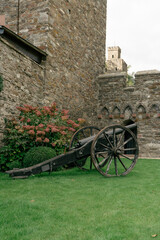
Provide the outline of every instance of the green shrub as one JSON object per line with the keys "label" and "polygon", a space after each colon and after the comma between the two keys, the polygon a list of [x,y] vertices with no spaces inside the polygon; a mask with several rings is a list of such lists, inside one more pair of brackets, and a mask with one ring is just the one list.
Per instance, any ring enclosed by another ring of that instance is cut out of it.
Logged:
{"label": "green shrub", "polygon": [[0,171],[4,171],[10,168],[10,163],[15,161],[19,161],[23,168],[23,158],[27,151],[34,147],[43,146],[49,147],[55,150],[57,155],[64,153],[66,147],[69,143],[72,135],[80,126],[86,120],[80,118],[76,121],[71,120],[69,115],[69,111],[65,109],[59,110],[57,108],[56,103],[52,103],[51,106],[35,107],[26,104],[22,107],[17,107],[20,113],[19,115],[11,119],[7,119],[5,129],[3,142],[4,142],[5,147],[0,155]]}
{"label": "green shrub", "polygon": [[3,171],[7,170],[8,169],[17,168],[21,168],[23,167],[23,163],[22,161],[25,154],[25,152],[19,148],[14,146],[13,147],[11,146],[4,146],[0,148],[0,170]]}
{"label": "green shrub", "polygon": [[22,162],[20,162],[17,160],[18,161],[14,161],[7,164],[7,167],[11,170],[14,168],[22,168],[23,166],[22,167]]}
{"label": "green shrub", "polygon": [[30,149],[25,155],[23,162],[24,167],[29,167],[42,162],[46,160],[48,160],[56,156],[57,155],[55,150],[49,147],[34,147]]}

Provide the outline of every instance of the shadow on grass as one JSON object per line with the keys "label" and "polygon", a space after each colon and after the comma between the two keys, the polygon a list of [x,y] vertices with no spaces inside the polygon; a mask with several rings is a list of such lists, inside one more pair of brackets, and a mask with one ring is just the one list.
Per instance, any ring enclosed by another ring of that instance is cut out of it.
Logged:
{"label": "shadow on grass", "polygon": [[[60,177],[65,177],[63,176],[71,177],[78,176],[76,177],[83,176],[81,177],[91,176],[106,179],[110,179],[110,178],[106,178],[99,173],[95,168],[91,170],[82,170],[76,167],[69,169],[63,169],[58,171],[54,171],[50,173],[49,172],[45,172],[40,174],[30,176],[28,179],[39,178],[43,178],[47,177],[51,178]],[[127,178],[128,180],[131,178],[142,178],[142,176],[147,177],[148,175],[152,170],[151,166],[148,162],[152,163],[154,161],[157,166],[159,165],[159,160],[157,159],[149,159],[151,160],[145,159],[139,159],[136,165],[130,173],[125,176],[113,177],[111,177],[111,179]],[[1,173],[0,172],[0,176],[1,180],[13,180],[12,178],[7,175],[9,174]],[[21,181],[24,180],[24,181],[27,179],[21,179]],[[157,171],[158,173],[158,169],[157,167]],[[147,172],[146,170],[147,168]]]}
{"label": "shadow on grass", "polygon": [[1,180],[11,180],[18,181],[16,180],[25,181],[28,179],[39,178],[44,178],[49,177],[47,178],[64,177],[64,176],[71,177],[77,177],[81,176],[82,177],[91,176],[105,179],[109,179],[114,178],[114,179],[125,178],[130,178],[134,176],[134,177],[138,177],[139,173],[138,171],[134,171],[134,170],[125,176],[111,177],[112,178],[105,177],[99,173],[96,169],[88,170],[82,170],[76,167],[75,168],[69,169],[63,169],[58,171],[54,171],[50,173],[51,172],[44,172],[39,174],[33,175],[25,179],[12,179],[8,174],[4,173],[0,173],[0,176]]}

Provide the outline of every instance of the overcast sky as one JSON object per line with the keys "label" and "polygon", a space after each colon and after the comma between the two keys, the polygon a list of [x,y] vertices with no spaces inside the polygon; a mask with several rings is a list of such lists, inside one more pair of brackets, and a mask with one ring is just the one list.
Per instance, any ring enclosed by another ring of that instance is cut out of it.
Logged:
{"label": "overcast sky", "polygon": [[121,58],[123,58],[127,64],[131,66],[130,72],[135,72],[143,70],[148,70],[155,69],[160,70],[160,0],[107,0],[107,37],[106,41],[107,47],[112,46],[119,46],[121,49]]}

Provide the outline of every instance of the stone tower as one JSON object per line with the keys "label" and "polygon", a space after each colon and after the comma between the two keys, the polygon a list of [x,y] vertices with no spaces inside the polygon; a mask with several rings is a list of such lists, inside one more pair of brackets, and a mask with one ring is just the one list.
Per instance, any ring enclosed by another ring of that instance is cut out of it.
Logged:
{"label": "stone tower", "polygon": [[[105,66],[105,51],[106,29],[106,10],[107,0],[31,0],[1,0],[0,9],[0,25],[4,25],[15,33],[47,53],[47,58],[41,67],[44,71],[44,76],[37,75],[39,82],[43,83],[43,100],[34,101],[39,94],[34,91],[30,104],[36,102],[44,104],[49,104],[54,101],[60,107],[69,109],[72,116],[83,117],[92,121],[97,109],[97,94],[95,91],[95,79],[100,73],[104,72]],[[14,61],[8,61],[7,66],[2,68],[1,73],[6,81],[8,77],[7,70],[9,73]],[[20,81],[26,77],[25,72],[20,75],[22,64],[18,63],[14,68],[15,73],[20,77]],[[12,102],[10,99],[4,104],[7,106],[14,103],[16,106],[21,104],[19,97],[19,101],[13,96]],[[23,103],[28,104],[27,95],[26,93]],[[34,72],[32,61],[28,68]],[[5,56],[1,52],[1,57],[0,66]],[[4,96],[7,96],[7,88],[4,88]],[[17,79],[11,81],[17,85]],[[32,79],[32,85],[34,86],[34,82]],[[18,82],[20,87],[22,82]]]}
{"label": "stone tower", "polygon": [[108,59],[106,63],[107,67],[107,72],[127,72],[127,65],[123,59],[121,59],[121,51],[120,47],[116,46],[112,47],[108,47]]}

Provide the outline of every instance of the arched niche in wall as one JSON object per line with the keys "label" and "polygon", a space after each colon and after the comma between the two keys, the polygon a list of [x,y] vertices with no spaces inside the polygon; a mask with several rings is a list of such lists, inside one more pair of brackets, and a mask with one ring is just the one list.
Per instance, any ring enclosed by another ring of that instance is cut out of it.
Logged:
{"label": "arched niche in wall", "polygon": [[137,114],[137,118],[140,120],[147,118],[146,117],[146,110],[144,106],[140,104],[137,108],[137,112],[136,110]]}
{"label": "arched niche in wall", "polygon": [[120,110],[116,105],[113,110],[112,114],[114,118],[119,118],[120,116]]}
{"label": "arched niche in wall", "polygon": [[109,110],[105,107],[103,107],[101,111],[102,117],[104,118],[108,118],[109,114]]}
{"label": "arched niche in wall", "polygon": [[160,111],[159,106],[157,104],[153,104],[150,108],[150,112],[149,110],[150,114],[150,116],[154,118],[158,117],[157,116],[158,113],[159,115]]}
{"label": "arched niche in wall", "polygon": [[152,104],[149,110],[151,123],[153,127],[153,129],[157,129],[157,133],[159,132],[160,120],[160,109],[158,105],[159,104]]}
{"label": "arched niche in wall", "polygon": [[132,109],[130,105],[129,105],[125,107],[124,112],[124,118],[126,119],[130,119],[133,113]]}

